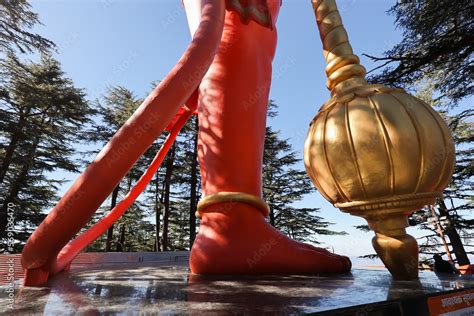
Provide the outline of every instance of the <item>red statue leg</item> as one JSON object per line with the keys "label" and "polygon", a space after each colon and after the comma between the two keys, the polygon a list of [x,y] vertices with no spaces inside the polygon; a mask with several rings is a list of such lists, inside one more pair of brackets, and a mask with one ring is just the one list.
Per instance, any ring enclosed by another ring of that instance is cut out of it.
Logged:
{"label": "red statue leg", "polygon": [[[272,68],[272,61],[276,45],[276,30],[263,27],[252,21],[247,25],[242,24],[236,12],[226,12],[225,26],[219,50],[211,67],[200,85],[199,118],[199,156],[204,196],[220,192],[243,192],[261,197],[262,180],[261,175],[268,98]],[[209,274],[288,273],[344,272],[350,270],[351,264],[347,257],[339,256],[324,250],[292,240],[272,227],[265,219],[260,211],[249,205],[235,202],[210,205],[203,214],[200,229],[191,252],[190,265],[192,273]],[[188,0],[185,5],[190,23],[191,31],[196,23],[196,1]],[[273,17],[277,17],[280,1],[269,1]]]}

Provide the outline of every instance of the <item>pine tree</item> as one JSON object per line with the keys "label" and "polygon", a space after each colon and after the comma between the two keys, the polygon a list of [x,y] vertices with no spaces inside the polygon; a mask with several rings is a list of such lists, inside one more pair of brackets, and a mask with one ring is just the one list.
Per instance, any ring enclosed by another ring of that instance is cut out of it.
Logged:
{"label": "pine tree", "polygon": [[440,93],[438,98],[449,99],[452,104],[472,94],[473,90],[473,71],[472,60],[474,36],[474,5],[472,1],[466,0],[451,1],[447,0],[417,0],[413,1],[399,1],[389,10],[390,14],[395,16],[396,25],[403,31],[403,39],[391,49],[384,53],[383,57],[368,56],[378,62],[383,63],[375,69],[383,70],[369,79],[375,82],[394,86],[401,86],[407,88],[413,87],[416,83],[429,78],[433,80],[435,90]]}
{"label": "pine tree", "polygon": [[31,6],[27,0],[2,0],[0,3],[0,52],[8,54],[13,54],[16,49],[23,53],[30,53],[37,50],[43,53],[54,47],[54,43],[51,41],[37,34],[30,31],[34,26],[40,23],[38,15],[31,10]]}
{"label": "pine tree", "polygon": [[0,137],[2,141],[0,145],[0,191],[2,197],[0,215],[0,231],[4,236],[6,221],[7,203],[14,203],[16,211],[15,216],[17,249],[20,250],[27,238],[44,217],[43,211],[46,211],[57,198],[56,193],[63,181],[53,179],[50,173],[59,170],[78,172],[77,164],[74,159],[75,149],[74,144],[79,142],[79,137],[85,125],[87,125],[93,112],[86,101],[84,92],[74,86],[72,81],[64,75],[58,62],[49,55],[42,55],[39,62],[21,62],[11,54],[0,66],[2,81],[0,88],[0,124],[1,128]]}

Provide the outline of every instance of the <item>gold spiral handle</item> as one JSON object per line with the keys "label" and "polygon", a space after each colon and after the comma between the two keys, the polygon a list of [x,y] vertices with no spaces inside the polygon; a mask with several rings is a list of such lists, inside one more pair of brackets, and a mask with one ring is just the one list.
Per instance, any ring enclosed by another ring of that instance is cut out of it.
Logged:
{"label": "gold spiral handle", "polygon": [[359,57],[354,54],[336,4],[335,0],[312,0],[312,3],[316,18],[324,51],[324,55],[327,62],[326,72],[327,78],[327,88],[332,91],[330,95],[341,94],[355,87],[368,84],[365,79],[366,69],[360,63]]}

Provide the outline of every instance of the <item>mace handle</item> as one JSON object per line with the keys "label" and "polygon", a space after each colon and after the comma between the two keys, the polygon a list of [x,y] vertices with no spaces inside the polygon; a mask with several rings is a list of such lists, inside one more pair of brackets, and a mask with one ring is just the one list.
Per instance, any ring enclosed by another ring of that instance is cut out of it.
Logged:
{"label": "mace handle", "polygon": [[366,69],[360,63],[359,57],[353,53],[346,30],[343,25],[335,0],[312,0],[312,2],[323,47],[323,52],[327,63],[326,72],[328,79],[326,84],[332,95],[337,94],[342,94],[352,88],[357,86],[366,85],[367,83],[365,79]]}

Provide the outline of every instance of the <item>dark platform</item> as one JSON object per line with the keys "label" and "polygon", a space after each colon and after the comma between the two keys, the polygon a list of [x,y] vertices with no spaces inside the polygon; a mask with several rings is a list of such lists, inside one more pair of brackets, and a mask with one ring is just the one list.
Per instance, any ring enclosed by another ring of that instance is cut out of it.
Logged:
{"label": "dark platform", "polygon": [[[465,315],[474,315],[474,278],[470,276],[438,276],[433,273],[421,272],[419,281],[393,281],[385,269],[354,269],[351,274],[308,276],[288,275],[280,276],[212,277],[189,275],[186,253],[168,253],[139,255],[121,254],[100,258],[108,263],[99,263],[85,260],[73,266],[70,272],[61,274],[52,279],[47,288],[25,288],[15,287],[15,310],[8,309],[8,296],[5,285],[0,288],[0,313],[28,314],[69,315],[77,313],[96,314],[122,313],[145,314],[198,314],[212,312],[216,314],[251,314],[274,313],[283,314],[320,313],[330,315],[430,315],[428,301],[432,306],[439,304],[451,305],[451,309],[461,308],[460,301],[464,304]],[[454,299],[440,300],[440,295],[456,294]],[[121,256],[130,256],[125,260],[119,260]],[[448,315],[463,315],[457,313]]]}

